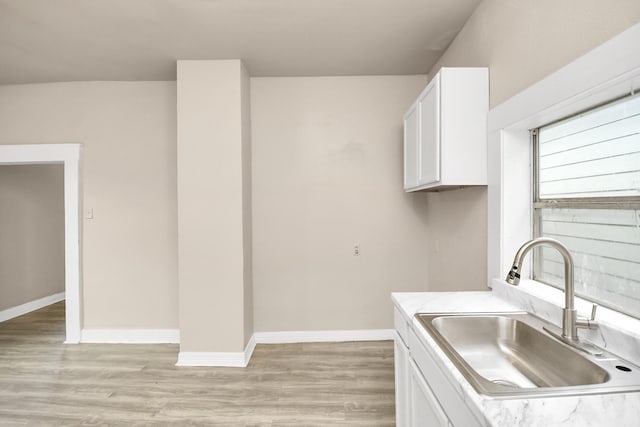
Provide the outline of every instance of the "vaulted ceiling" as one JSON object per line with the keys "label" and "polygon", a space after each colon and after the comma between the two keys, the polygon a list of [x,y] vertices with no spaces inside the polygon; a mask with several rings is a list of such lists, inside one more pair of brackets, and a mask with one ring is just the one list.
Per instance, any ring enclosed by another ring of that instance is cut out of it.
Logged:
{"label": "vaulted ceiling", "polygon": [[0,0],[0,84],[94,80],[175,80],[176,59],[243,59],[252,76],[371,75],[412,74],[426,73],[466,22],[480,0]]}

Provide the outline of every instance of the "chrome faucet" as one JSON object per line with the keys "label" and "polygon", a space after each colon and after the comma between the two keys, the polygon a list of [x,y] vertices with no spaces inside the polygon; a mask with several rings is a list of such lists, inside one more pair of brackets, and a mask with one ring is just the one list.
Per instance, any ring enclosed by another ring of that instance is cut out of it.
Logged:
{"label": "chrome faucet", "polygon": [[554,239],[541,237],[527,242],[520,247],[516,254],[511,268],[505,279],[507,283],[514,285],[519,284],[523,261],[528,252],[533,248],[540,245],[547,245],[553,247],[561,254],[564,261],[564,274],[565,284],[564,288],[565,296],[565,307],[563,308],[562,325],[562,331],[561,335],[544,327],[546,331],[567,344],[592,354],[601,354],[601,351],[591,344],[580,341],[577,332],[578,328],[596,329],[598,325],[595,320],[597,305],[594,304],[592,309],[591,318],[587,320],[578,319],[575,307],[574,282],[574,264],[573,259],[567,248],[560,242]]}

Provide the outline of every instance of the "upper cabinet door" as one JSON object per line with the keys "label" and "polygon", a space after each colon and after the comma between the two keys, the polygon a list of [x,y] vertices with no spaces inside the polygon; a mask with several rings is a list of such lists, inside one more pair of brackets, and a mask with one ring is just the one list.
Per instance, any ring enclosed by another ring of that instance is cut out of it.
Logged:
{"label": "upper cabinet door", "polygon": [[419,119],[418,114],[418,104],[414,103],[404,117],[404,186],[405,190],[418,186],[418,146],[417,141],[419,132],[418,127],[418,123]]}
{"label": "upper cabinet door", "polygon": [[437,75],[418,99],[419,119],[418,127],[420,131],[418,139],[418,185],[431,184],[440,181],[440,110],[439,106],[440,102],[440,92],[439,75]]}

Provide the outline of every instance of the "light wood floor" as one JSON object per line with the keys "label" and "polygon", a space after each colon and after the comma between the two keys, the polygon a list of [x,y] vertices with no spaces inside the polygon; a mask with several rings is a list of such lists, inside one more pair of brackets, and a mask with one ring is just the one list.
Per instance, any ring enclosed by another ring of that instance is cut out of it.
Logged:
{"label": "light wood floor", "polygon": [[258,345],[247,368],[211,368],[175,367],[178,345],[64,345],[64,303],[59,303],[21,317],[0,323],[0,425],[40,425],[127,426],[150,425],[299,426],[394,426],[394,394],[393,345],[391,341],[376,342]]}

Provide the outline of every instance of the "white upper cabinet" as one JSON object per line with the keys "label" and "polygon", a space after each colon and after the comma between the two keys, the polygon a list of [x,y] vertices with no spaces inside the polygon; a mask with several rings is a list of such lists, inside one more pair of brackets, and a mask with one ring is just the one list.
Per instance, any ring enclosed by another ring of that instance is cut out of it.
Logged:
{"label": "white upper cabinet", "polygon": [[442,68],[430,82],[404,116],[404,191],[431,190],[440,190],[465,186],[487,185],[487,123],[488,101],[488,68]]}

